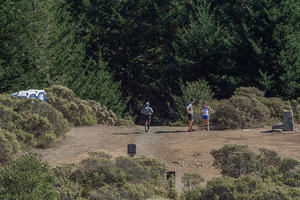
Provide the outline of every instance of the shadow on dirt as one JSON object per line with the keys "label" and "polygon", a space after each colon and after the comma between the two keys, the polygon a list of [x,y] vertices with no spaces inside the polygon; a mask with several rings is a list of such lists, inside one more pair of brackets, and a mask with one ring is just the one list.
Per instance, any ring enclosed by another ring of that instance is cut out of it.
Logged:
{"label": "shadow on dirt", "polygon": [[153,132],[157,134],[171,133],[186,133],[189,131],[185,131],[179,130],[181,131],[159,131]]}
{"label": "shadow on dirt", "polygon": [[260,133],[268,134],[272,134],[273,133],[272,130],[267,130],[265,131],[261,131]]}
{"label": "shadow on dirt", "polygon": [[139,135],[143,133],[140,132],[133,132],[129,133],[112,133],[112,135]]}

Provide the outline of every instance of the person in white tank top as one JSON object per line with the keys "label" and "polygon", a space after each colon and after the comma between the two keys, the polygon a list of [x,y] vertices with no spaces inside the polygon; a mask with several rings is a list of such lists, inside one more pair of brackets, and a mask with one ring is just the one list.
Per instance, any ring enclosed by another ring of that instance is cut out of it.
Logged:
{"label": "person in white tank top", "polygon": [[195,104],[195,100],[196,99],[192,98],[191,99],[186,108],[186,109],[188,116],[189,123],[188,124],[189,127],[188,132],[191,132],[196,131],[192,128],[194,120],[193,107],[194,102]]}
{"label": "person in white tank top", "polygon": [[213,110],[208,106],[206,102],[203,102],[203,106],[201,111],[202,115],[203,123],[203,127],[205,130],[205,124],[207,125],[207,129],[208,131],[210,130],[209,127],[209,118],[211,113],[213,113]]}

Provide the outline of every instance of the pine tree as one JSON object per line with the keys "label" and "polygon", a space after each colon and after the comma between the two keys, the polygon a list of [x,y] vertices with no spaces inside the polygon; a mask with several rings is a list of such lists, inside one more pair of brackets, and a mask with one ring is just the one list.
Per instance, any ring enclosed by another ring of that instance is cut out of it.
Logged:
{"label": "pine tree", "polygon": [[84,99],[94,100],[106,106],[114,111],[117,115],[121,116],[125,110],[126,104],[126,99],[122,98],[122,94],[120,90],[120,82],[114,82],[112,74],[108,70],[108,66],[106,62],[103,61],[101,53],[98,53],[96,57],[97,60],[90,58],[88,60],[84,65],[79,67],[76,71],[76,74],[69,84],[75,93]]}
{"label": "pine tree", "polygon": [[75,27],[66,8],[67,5],[62,1],[58,0],[22,0],[14,2],[6,1],[1,3],[1,33],[0,46],[1,60],[3,68],[2,70],[4,74],[0,81],[6,83],[0,87],[0,92],[21,89],[25,89],[31,87],[44,87],[54,83],[63,83],[71,74],[73,66],[81,63],[83,55],[82,45],[74,43],[74,33]]}

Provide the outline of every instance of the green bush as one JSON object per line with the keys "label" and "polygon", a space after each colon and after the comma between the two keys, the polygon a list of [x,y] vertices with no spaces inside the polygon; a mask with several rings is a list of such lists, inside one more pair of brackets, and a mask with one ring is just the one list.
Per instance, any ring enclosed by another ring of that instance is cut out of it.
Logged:
{"label": "green bush", "polygon": [[54,133],[54,128],[52,124],[48,121],[48,119],[37,114],[31,114],[27,115],[25,120],[24,121],[24,130],[27,132],[34,134],[34,137],[37,138],[47,133]]}
{"label": "green bush", "polygon": [[10,94],[0,94],[0,105],[5,105],[6,107],[10,107],[12,108],[16,103],[16,101],[20,100],[16,98],[12,98]]}
{"label": "green bush", "polygon": [[240,176],[250,174],[255,174],[259,176],[265,180],[269,180],[275,184],[282,185],[286,185],[292,187],[299,187],[300,185],[299,176],[300,178],[300,163],[296,160],[288,158],[281,159],[278,154],[274,151],[263,148],[259,149],[259,154],[254,153],[249,150],[247,146],[237,145],[226,145],[218,150],[213,150],[211,153],[215,160],[214,161],[213,165],[217,168],[221,169],[221,173],[225,176],[229,176],[234,178],[238,178]]}
{"label": "green bush", "polygon": [[63,114],[64,117],[71,123],[77,126],[82,125],[91,125],[96,123],[96,117],[93,115],[92,110],[88,105],[86,101],[81,100],[75,97],[75,95],[72,90],[66,87],[57,85],[53,86],[45,89],[45,90],[47,94],[47,102]]}
{"label": "green bush", "polygon": [[126,173],[126,179],[134,183],[141,183],[138,181],[144,181],[145,183],[151,180],[151,173],[150,168],[144,166],[140,164],[135,160],[130,158],[120,157],[116,159],[116,166],[121,169]]}
{"label": "green bush", "polygon": [[37,146],[43,148],[48,148],[53,146],[56,142],[56,135],[52,133],[46,133],[44,134],[39,136],[37,143]]}
{"label": "green bush", "polygon": [[20,145],[16,138],[14,134],[11,133],[6,130],[0,128],[0,163],[3,164],[4,164],[11,160],[15,154],[19,151],[20,147]]}
{"label": "green bush", "polygon": [[299,199],[300,195],[300,163],[296,160],[288,158],[281,159],[276,152],[268,149],[259,149],[260,153],[258,154],[251,152],[246,146],[236,145],[226,145],[218,150],[213,150],[211,153],[215,160],[213,164],[216,167],[220,169],[224,177],[220,178],[215,178],[209,181],[208,182],[206,187],[197,186],[201,180],[201,178],[199,174],[200,179],[194,183],[191,182],[196,176],[184,176],[183,183],[190,186],[181,195],[181,199],[186,200],[217,200],[221,199],[226,200],[277,200],[281,199],[290,200]]}
{"label": "green bush", "polygon": [[97,118],[97,123],[100,124],[111,125],[115,125],[117,123],[118,119],[114,112],[113,113],[110,109],[109,111],[106,106],[101,106],[101,104],[93,100],[88,100],[90,101],[87,101],[89,105],[92,109],[94,114]]}
{"label": "green bush", "polygon": [[114,125],[117,119],[116,115],[111,111],[108,110],[105,106],[101,106],[98,102],[94,101],[86,101],[75,97],[75,94],[71,90],[63,86],[55,85],[45,89],[47,93],[47,102],[49,103],[63,114],[64,117],[71,123],[77,126],[84,125],[92,125],[97,123],[100,124]]}
{"label": "green bush", "polygon": [[238,96],[253,97],[264,97],[264,92],[254,87],[240,87],[235,90],[234,95]]}
{"label": "green bush", "polygon": [[160,161],[156,159],[143,156],[137,158],[134,160],[142,166],[146,167],[147,170],[150,170],[150,176],[153,181],[155,181],[155,185],[161,185],[163,182],[167,172],[167,166],[163,163]]}
{"label": "green bush", "polygon": [[12,132],[16,135],[18,141],[25,145],[25,147],[35,146],[33,145],[37,144],[35,142],[34,135],[26,132],[20,129],[17,129]]}
{"label": "green bush", "polygon": [[292,100],[290,101],[291,107],[292,108],[295,122],[296,123],[300,124],[300,97],[296,100]]}
{"label": "green bush", "polygon": [[240,123],[241,119],[240,117],[243,115],[243,112],[235,107],[231,102],[230,100],[226,99],[224,100],[222,100],[215,109],[215,111],[211,119],[211,124],[213,124],[216,129],[232,129],[241,127]]}
{"label": "green bush", "polygon": [[257,171],[259,163],[258,162],[258,158],[256,154],[250,151],[247,147],[248,146],[234,145],[226,145],[219,150],[215,150],[211,151],[211,155],[215,158],[214,159],[213,165],[217,168],[221,169],[221,173],[224,175],[236,178],[242,175],[248,174]]}
{"label": "green bush", "polygon": [[268,110],[270,114],[270,119],[268,120],[270,124],[281,122],[282,120],[282,115],[283,111],[287,109],[291,109],[290,103],[279,98],[274,97],[272,98],[265,98],[264,96],[264,92],[254,87],[240,87],[239,89],[238,87],[234,93],[235,96],[242,96],[250,98],[253,98],[258,100],[266,106],[267,106]]}
{"label": "green bush", "polygon": [[267,106],[270,113],[271,121],[274,121],[275,123],[282,122],[283,116],[283,111],[286,110],[290,110],[291,108],[290,103],[279,98],[261,98],[260,100],[263,104]]}
{"label": "green bush", "polygon": [[50,104],[42,102],[42,101],[34,99],[20,99],[14,106],[14,111],[15,111],[21,114],[26,117],[30,114],[35,114],[45,118],[53,125],[53,132],[58,136],[65,134],[66,132],[70,130],[70,128],[67,120],[63,117],[62,113],[61,113],[52,106]]}
{"label": "green bush", "polygon": [[183,177],[182,176],[182,181],[184,185],[184,189],[187,190],[191,191],[195,189],[200,186],[201,183],[205,181],[204,180],[203,177],[199,174],[195,174],[185,173]]}
{"label": "green bush", "polygon": [[12,162],[4,168],[0,170],[0,199],[11,200],[15,200],[19,199],[26,200],[42,200],[40,199],[54,200],[58,199],[58,195],[54,185],[55,183],[55,178],[54,174],[49,167],[47,163],[43,162],[33,155],[25,155]]}
{"label": "green bush", "polygon": [[106,186],[105,186],[96,191],[91,191],[89,194],[89,199],[91,200],[95,200],[114,199],[122,199],[122,197],[120,193],[120,188],[118,187],[116,187],[108,185]]}
{"label": "green bush", "polygon": [[36,146],[39,147],[44,148],[48,148],[54,145],[56,141],[55,128],[53,124],[49,122],[49,120],[45,117],[41,117],[43,116],[33,113],[35,114],[30,114],[25,117],[27,118],[24,122],[24,123],[23,127],[26,132],[31,133],[33,134],[36,141]]}
{"label": "green bush", "polygon": [[227,200],[280,200],[292,200],[299,199],[300,192],[299,188],[292,188],[285,186],[274,184],[274,183],[262,180],[260,177],[253,175],[245,175],[247,176],[242,176],[237,179],[229,178],[217,178],[212,180],[207,183],[207,187],[201,190],[200,195],[190,199],[192,200],[196,199],[215,200],[220,200],[218,199]]}
{"label": "green bush", "polygon": [[126,184],[120,187],[113,186],[109,186],[103,187],[97,191],[94,191],[90,192],[89,197],[92,200],[115,199],[128,199],[141,200],[145,200],[156,196],[154,191],[149,188],[147,188],[147,185],[135,184],[130,184],[126,183]]}
{"label": "green bush", "polygon": [[18,113],[12,110],[11,108],[0,104],[0,127],[4,129],[6,129],[11,132],[12,132],[17,129],[22,129],[22,124],[23,126],[24,121],[23,117]]}
{"label": "green bush", "polygon": [[90,152],[89,157],[78,164],[64,164],[56,167],[54,171],[59,181],[58,181],[57,185],[63,188],[58,188],[59,194],[65,198],[69,195],[78,198],[80,197],[92,199],[148,199],[154,197],[167,197],[166,166],[156,159],[143,157],[137,158],[128,158],[120,157],[114,160],[109,154],[102,152]]}
{"label": "green bush", "polygon": [[212,118],[212,123],[217,129],[240,128],[255,128],[264,126],[269,118],[270,113],[267,107],[256,98],[252,97],[240,96],[234,96],[227,100],[222,100],[218,105]]}
{"label": "green bush", "polygon": [[5,104],[0,104],[0,126],[16,135],[18,140],[26,146],[31,146],[36,144],[43,147],[51,146],[55,141],[54,137],[62,135],[69,130],[69,126],[67,120],[64,119],[62,114],[55,109],[51,105],[38,100],[32,99],[16,99],[9,97],[5,95],[1,95],[2,102],[10,102]]}
{"label": "green bush", "polygon": [[18,141],[26,145],[32,146],[34,143],[34,135],[26,132],[23,129],[24,120],[23,116],[18,113],[14,111],[10,108],[0,104],[0,128],[7,130],[16,136]]}
{"label": "green bush", "polygon": [[83,191],[83,188],[77,183],[71,182],[71,181],[67,179],[57,178],[55,184],[55,186],[58,192],[59,198],[61,200],[82,200],[81,195]]}
{"label": "green bush", "polygon": [[92,191],[102,187],[108,184],[112,185],[116,184],[115,185],[119,186],[124,184],[125,182],[125,176],[124,172],[120,170],[115,167],[113,162],[108,160],[88,158],[88,159],[83,160],[70,176],[70,180],[74,182],[76,182],[83,186],[84,190],[82,195],[88,195],[88,193]]}

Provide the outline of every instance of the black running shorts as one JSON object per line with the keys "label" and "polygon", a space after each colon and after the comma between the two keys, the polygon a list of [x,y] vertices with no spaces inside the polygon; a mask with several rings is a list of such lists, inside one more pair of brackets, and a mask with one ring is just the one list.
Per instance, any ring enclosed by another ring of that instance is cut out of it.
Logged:
{"label": "black running shorts", "polygon": [[144,119],[145,123],[147,120],[150,124],[151,120],[151,115],[144,115]]}
{"label": "black running shorts", "polygon": [[188,113],[188,120],[193,120],[194,119],[194,115],[190,113]]}

